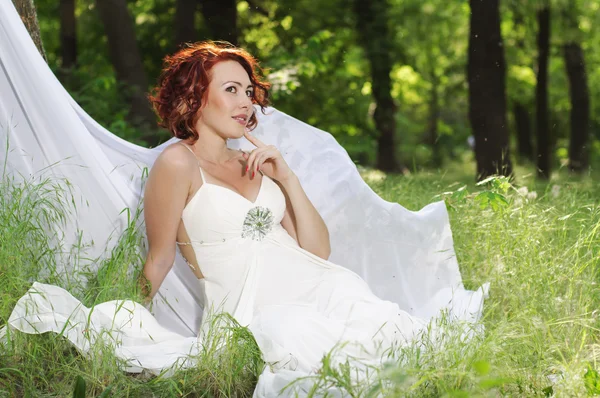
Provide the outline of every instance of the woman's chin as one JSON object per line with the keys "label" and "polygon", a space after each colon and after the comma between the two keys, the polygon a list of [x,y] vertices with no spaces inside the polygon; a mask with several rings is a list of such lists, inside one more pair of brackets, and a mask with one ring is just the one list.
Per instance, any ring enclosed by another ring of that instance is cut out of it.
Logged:
{"label": "woman's chin", "polygon": [[244,129],[241,129],[237,131],[228,131],[226,132],[224,131],[218,134],[223,138],[229,140],[242,138],[244,135]]}
{"label": "woman's chin", "polygon": [[243,127],[239,129],[241,130],[235,132],[233,139],[238,139],[244,137],[245,127]]}

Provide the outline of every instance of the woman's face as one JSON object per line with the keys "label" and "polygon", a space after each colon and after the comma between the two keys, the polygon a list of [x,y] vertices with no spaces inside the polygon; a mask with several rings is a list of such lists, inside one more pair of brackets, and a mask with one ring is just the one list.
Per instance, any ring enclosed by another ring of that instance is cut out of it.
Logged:
{"label": "woman's face", "polygon": [[203,105],[200,109],[200,116],[196,124],[196,128],[200,135],[210,131],[224,138],[239,138],[243,136],[247,124],[254,110],[252,104],[253,88],[248,75],[244,68],[237,61],[222,61],[213,66],[210,72],[210,81]]}

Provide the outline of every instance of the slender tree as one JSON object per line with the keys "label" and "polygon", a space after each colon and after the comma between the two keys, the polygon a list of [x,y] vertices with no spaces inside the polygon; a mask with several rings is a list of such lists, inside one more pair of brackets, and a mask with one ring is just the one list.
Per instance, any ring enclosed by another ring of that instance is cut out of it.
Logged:
{"label": "slender tree", "polygon": [[565,23],[566,34],[568,38],[563,46],[563,51],[566,70],[569,82],[569,90],[571,103],[570,122],[569,165],[570,170],[577,172],[582,172],[588,167],[589,159],[589,150],[588,146],[589,138],[590,104],[590,99],[586,71],[584,55],[580,42],[580,32],[577,17],[577,8],[572,0],[569,8],[563,10],[563,19]]}
{"label": "slender tree", "polygon": [[[527,105],[521,98],[518,97],[513,99],[513,113],[515,121],[515,127],[517,138],[517,152],[520,159],[524,159],[530,161],[534,161],[534,149],[532,139],[532,133],[530,115],[529,109]],[[524,24],[523,5],[517,1],[513,1],[511,9],[513,14],[514,25],[517,32],[516,45],[517,50],[521,53],[526,52],[525,46],[524,33],[521,28]]]}
{"label": "slender tree", "polygon": [[75,4],[75,0],[60,0],[60,40],[62,64],[62,70],[69,70],[75,67],[77,63],[77,42],[76,27]]}
{"label": "slender tree", "polygon": [[432,150],[433,155],[432,158],[434,166],[438,167],[442,166],[443,161],[439,142],[438,129],[438,124],[440,112],[439,99],[439,79],[432,64],[431,79],[431,85],[429,103],[429,114],[427,126],[427,141]]}
{"label": "slender tree", "polygon": [[396,126],[394,115],[395,111],[395,105],[391,93],[391,80],[390,75],[392,67],[391,53],[392,45],[389,35],[387,22],[387,0],[373,0],[369,1],[359,0],[354,0],[354,9],[356,17],[358,36],[369,61],[372,81],[372,91],[376,106],[374,114],[374,120],[378,134],[376,167],[385,171],[399,171],[400,167],[396,154],[395,134]]}
{"label": "slender tree", "polygon": [[27,29],[38,50],[46,62],[47,62],[46,54],[43,45],[38,22],[37,15],[33,0],[12,0],[15,7]]}
{"label": "slender tree", "polygon": [[549,51],[550,29],[550,5],[547,3],[537,11],[538,29],[537,46],[538,44],[538,64],[536,90],[536,126],[537,148],[537,160],[538,176],[545,179],[550,178],[551,168],[551,139],[549,125],[548,102],[548,67]]}
{"label": "slender tree", "polygon": [[569,81],[571,106],[570,121],[569,167],[572,171],[581,172],[587,168],[589,161],[589,150],[588,146],[589,136],[590,104],[589,93],[583,51],[580,44],[572,42],[565,44],[564,49],[565,64]]}
{"label": "slender tree", "polygon": [[513,111],[517,136],[517,149],[520,159],[525,159],[531,161],[534,159],[534,150],[532,140],[532,133],[530,115],[527,106],[518,99],[514,99]]}
{"label": "slender tree", "polygon": [[143,130],[143,139],[152,146],[158,144],[159,137],[155,128],[156,122],[155,116],[146,97],[146,93],[148,89],[148,82],[142,61],[135,34],[133,20],[128,10],[126,0],[96,0],[96,6],[101,19],[108,39],[109,55],[116,74],[117,79],[121,84],[124,93],[130,105],[129,122]]}
{"label": "slender tree", "polygon": [[196,41],[197,37],[197,34],[195,26],[195,17],[198,6],[198,0],[177,0],[174,20],[175,24],[175,44],[178,48],[182,43]]}
{"label": "slender tree", "polygon": [[236,0],[202,0],[200,4],[202,13],[206,24],[211,32],[210,40],[220,40],[229,42],[237,46],[238,40],[237,15],[237,7]]}
{"label": "slender tree", "polygon": [[469,86],[469,117],[475,140],[475,153],[477,165],[477,178],[481,179],[494,174],[511,175],[513,170],[509,155],[509,143],[506,119],[506,95],[505,90],[506,70],[503,45],[500,27],[499,0],[470,0],[471,14],[467,73]]}

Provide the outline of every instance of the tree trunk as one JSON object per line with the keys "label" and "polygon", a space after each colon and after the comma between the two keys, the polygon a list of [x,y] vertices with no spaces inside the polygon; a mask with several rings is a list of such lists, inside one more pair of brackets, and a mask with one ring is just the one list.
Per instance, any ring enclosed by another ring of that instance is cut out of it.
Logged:
{"label": "tree trunk", "polygon": [[197,33],[195,27],[195,16],[198,5],[198,0],[177,0],[174,20],[175,24],[175,45],[177,49],[184,43],[189,42],[193,42],[197,40]]}
{"label": "tree trunk", "polygon": [[468,62],[467,70],[469,87],[469,117],[475,140],[475,154],[477,165],[477,178],[482,179],[495,174],[512,175],[512,166],[509,155],[509,143],[506,119],[506,97],[505,88],[506,70],[502,38],[500,30],[499,0],[470,0],[471,11]]}
{"label": "tree trunk", "polygon": [[60,40],[62,64],[61,66],[63,70],[69,70],[75,67],[77,62],[77,44],[76,27],[75,4],[75,0],[60,0]]}
{"label": "tree trunk", "polygon": [[235,45],[238,43],[237,18],[237,7],[236,0],[202,0],[201,3],[202,14],[211,34],[210,40],[218,40],[227,41]]}
{"label": "tree trunk", "polygon": [[[535,157],[532,139],[532,134],[530,116],[527,105],[517,96],[514,100],[513,110],[515,121],[515,127],[517,138],[517,150],[520,159],[533,162]],[[513,14],[515,29],[517,31],[521,31],[521,28],[524,24],[523,5],[513,1],[511,9]],[[521,51],[526,51],[525,46],[525,39],[523,34],[519,34],[516,40],[516,47]]]}
{"label": "tree trunk", "polygon": [[396,156],[395,133],[396,127],[394,115],[395,107],[391,94],[391,82],[390,75],[392,67],[391,54],[392,48],[387,25],[387,0],[374,0],[370,1],[354,0],[354,9],[357,22],[358,35],[369,61],[371,71],[373,96],[376,104],[374,119],[378,135],[377,158],[376,167],[385,171],[399,171],[400,167]]}
{"label": "tree trunk", "polygon": [[155,128],[156,122],[155,116],[146,97],[146,93],[148,89],[148,81],[143,66],[142,60],[136,40],[133,21],[127,7],[126,0],[96,0],[96,5],[108,39],[109,55],[116,74],[117,81],[122,85],[124,94],[130,105],[129,120],[134,126],[143,129],[144,133],[142,137],[147,143],[154,146],[158,143],[158,136]]}
{"label": "tree trunk", "polygon": [[38,22],[37,15],[33,0],[12,0],[15,7],[29,33],[38,50],[46,62],[47,62],[46,54],[43,45]]}
{"label": "tree trunk", "polygon": [[534,157],[534,150],[532,140],[531,124],[528,109],[519,100],[515,100],[513,109],[515,120],[517,136],[517,148],[519,156],[522,159],[533,161]]}
{"label": "tree trunk", "polygon": [[571,105],[570,123],[569,166],[572,171],[579,172],[583,171],[588,167],[589,157],[589,151],[588,147],[589,135],[590,102],[583,50],[579,43],[572,42],[566,44],[564,47],[565,64],[569,81]]}
{"label": "tree trunk", "polygon": [[538,65],[536,91],[536,117],[537,157],[538,176],[544,179],[549,179],[551,171],[551,139],[549,126],[548,103],[548,69],[549,49],[550,27],[550,7],[547,5],[537,12],[538,26],[538,36],[537,40],[538,50]]}

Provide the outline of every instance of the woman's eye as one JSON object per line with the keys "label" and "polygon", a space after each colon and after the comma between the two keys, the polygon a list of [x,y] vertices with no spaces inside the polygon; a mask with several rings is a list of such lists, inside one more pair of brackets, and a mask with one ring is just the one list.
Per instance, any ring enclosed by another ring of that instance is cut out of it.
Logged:
{"label": "woman's eye", "polygon": [[226,91],[233,92],[231,93],[236,93],[237,91],[236,87],[234,86],[230,86],[226,88]]}
{"label": "woman's eye", "polygon": [[246,93],[247,96],[251,98],[253,97],[253,91],[251,90],[247,90]]}

